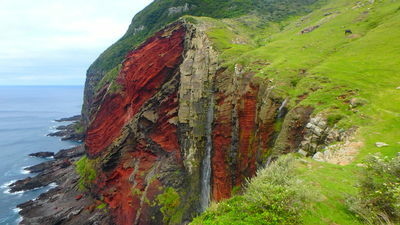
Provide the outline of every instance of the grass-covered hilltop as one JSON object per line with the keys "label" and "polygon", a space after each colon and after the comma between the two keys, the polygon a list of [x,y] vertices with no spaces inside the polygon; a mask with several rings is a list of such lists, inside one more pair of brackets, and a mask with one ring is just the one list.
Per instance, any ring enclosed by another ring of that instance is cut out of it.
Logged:
{"label": "grass-covered hilltop", "polygon": [[134,17],[128,30],[124,36],[100,55],[96,61],[90,66],[87,72],[87,78],[85,88],[85,96],[83,110],[84,122],[88,123],[88,116],[92,103],[93,94],[100,89],[105,83],[110,82],[118,73],[119,66],[127,53],[135,48],[147,38],[164,26],[176,20],[185,15],[204,16],[214,18],[235,18],[250,14],[261,18],[266,21],[278,21],[291,15],[312,11],[310,6],[318,0],[237,0],[233,1],[219,0],[210,1],[206,0],[156,0]]}
{"label": "grass-covered hilltop", "polygon": [[[400,172],[398,154],[400,147],[400,1],[372,0],[359,1],[330,0],[314,3],[312,12],[299,15],[291,15],[277,21],[266,21],[254,14],[232,19],[190,18],[197,23],[207,24],[209,28],[208,33],[220,55],[221,63],[231,70],[240,64],[246,72],[251,72],[273,84],[274,89],[288,100],[289,109],[293,109],[301,105],[314,108],[313,116],[324,118],[329,127],[338,130],[355,130],[346,140],[325,144],[316,140],[314,144],[323,146],[315,148],[320,153],[312,152],[299,148],[302,154],[293,154],[297,158],[292,176],[298,177],[308,188],[288,187],[286,181],[273,181],[284,178],[265,179],[264,175],[269,169],[264,169],[240,192],[231,199],[214,205],[195,220],[194,224],[382,224],[399,223],[400,183]],[[369,154],[377,154],[386,162],[395,156],[394,168],[386,167],[379,163],[370,165]],[[302,203],[288,199],[286,195],[297,198],[307,189],[312,189],[313,197]],[[350,200],[357,194],[361,195],[360,207]],[[286,176],[285,172],[275,171],[274,176]],[[275,145],[271,150],[279,153],[279,146]],[[303,158],[305,154],[315,159]]]}
{"label": "grass-covered hilltop", "polygon": [[[134,17],[124,36],[100,55],[88,70],[83,110],[84,126],[87,131],[86,150],[88,154],[77,165],[84,191],[94,193],[103,211],[115,217],[119,224],[151,224],[155,221],[166,224],[222,225],[231,224],[328,224],[400,224],[400,0],[156,0]],[[121,203],[126,193],[129,193],[129,201]],[[204,202],[210,206],[204,211]]]}

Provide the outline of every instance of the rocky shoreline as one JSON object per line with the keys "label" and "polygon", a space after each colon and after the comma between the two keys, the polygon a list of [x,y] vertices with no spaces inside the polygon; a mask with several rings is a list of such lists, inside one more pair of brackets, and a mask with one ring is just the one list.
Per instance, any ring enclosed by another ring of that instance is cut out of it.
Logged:
{"label": "rocky shoreline", "polygon": [[58,131],[49,134],[46,136],[57,137],[61,137],[61,140],[65,141],[69,140],[72,141],[81,142],[83,141],[85,137],[81,124],[81,118],[80,114],[75,116],[59,119],[60,120],[55,120],[55,122],[73,122],[70,124],[66,125],[62,125],[55,128]]}
{"label": "rocky shoreline", "polygon": [[56,184],[57,186],[42,194],[35,199],[16,206],[22,210],[19,213],[23,219],[20,224],[101,224],[95,222],[106,221],[106,217],[102,215],[99,209],[95,210],[98,203],[78,188],[79,177],[75,172],[75,168],[73,164],[84,155],[84,147],[81,145],[74,148],[62,150],[54,155],[54,160],[48,161],[24,169],[32,173],[39,173],[35,176],[20,180],[10,185],[10,192],[25,191],[47,186],[51,184]]}
{"label": "rocky shoreline", "polygon": [[[19,213],[22,217],[20,224],[40,224],[44,225],[49,224],[109,224],[101,221],[107,221],[107,217],[101,214],[100,209],[95,208],[100,203],[84,193],[84,191],[78,188],[79,177],[76,173],[74,163],[80,159],[85,153],[83,144],[69,149],[62,149],[56,153],[52,152],[40,152],[29,154],[32,157],[46,158],[50,160],[23,169],[34,175],[21,180],[19,180],[9,185],[10,193],[22,192],[45,187],[55,187],[37,197],[37,198],[16,206],[20,209]],[[59,127],[62,134],[57,132],[47,136],[63,136],[63,140],[72,140],[81,142],[84,138],[69,128],[76,127],[80,120],[80,116],[60,119],[56,122],[73,122],[72,124]],[[60,129],[66,127],[65,131]]]}

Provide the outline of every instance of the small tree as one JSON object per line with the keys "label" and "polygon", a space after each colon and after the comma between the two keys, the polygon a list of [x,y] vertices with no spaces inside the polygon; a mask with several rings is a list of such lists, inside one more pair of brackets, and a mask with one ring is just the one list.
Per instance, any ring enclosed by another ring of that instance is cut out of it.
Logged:
{"label": "small tree", "polygon": [[378,155],[374,155],[367,158],[365,162],[365,168],[363,169],[361,177],[359,181],[359,188],[358,195],[353,197],[349,198],[348,203],[350,210],[355,213],[363,220],[370,224],[390,224],[400,222],[400,157],[396,157],[392,159],[385,157],[383,158]]}

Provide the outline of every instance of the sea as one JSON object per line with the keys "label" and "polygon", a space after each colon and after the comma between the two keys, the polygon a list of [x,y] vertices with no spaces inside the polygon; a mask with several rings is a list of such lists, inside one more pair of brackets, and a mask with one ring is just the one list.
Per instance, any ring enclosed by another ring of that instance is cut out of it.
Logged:
{"label": "sea", "polygon": [[46,136],[49,132],[54,132],[56,126],[69,124],[54,122],[58,119],[80,114],[83,96],[83,86],[0,86],[0,225],[11,225],[18,224],[21,220],[17,206],[19,204],[35,198],[40,194],[55,186],[55,183],[45,187],[29,191],[14,193],[9,192],[8,185],[17,180],[25,178],[35,174],[28,174],[24,168],[52,159],[41,159],[27,156],[31,153],[42,151],[49,151],[56,152],[61,149],[64,149],[76,146],[78,143],[70,141],[61,141],[60,138]]}

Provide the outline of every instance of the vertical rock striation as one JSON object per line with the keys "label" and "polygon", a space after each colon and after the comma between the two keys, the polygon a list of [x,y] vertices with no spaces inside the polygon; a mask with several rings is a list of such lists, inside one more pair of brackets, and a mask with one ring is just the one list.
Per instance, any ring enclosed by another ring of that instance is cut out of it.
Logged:
{"label": "vertical rock striation", "polygon": [[90,190],[94,197],[106,203],[116,224],[132,225],[141,224],[180,224],[189,220],[207,207],[211,200],[217,201],[230,197],[233,188],[242,185],[247,178],[255,175],[258,166],[262,165],[271,154],[273,145],[279,131],[274,126],[278,117],[282,117],[282,98],[274,94],[273,90],[264,79],[255,77],[252,72],[243,72],[242,65],[236,65],[234,72],[219,66],[218,55],[207,36],[203,25],[191,25],[181,20],[168,26],[149,39],[138,48],[127,55],[116,82],[120,87],[119,91],[113,93],[107,85],[94,99],[98,107],[88,127],[86,142],[86,150],[89,157],[94,163],[98,172],[96,179]]}

